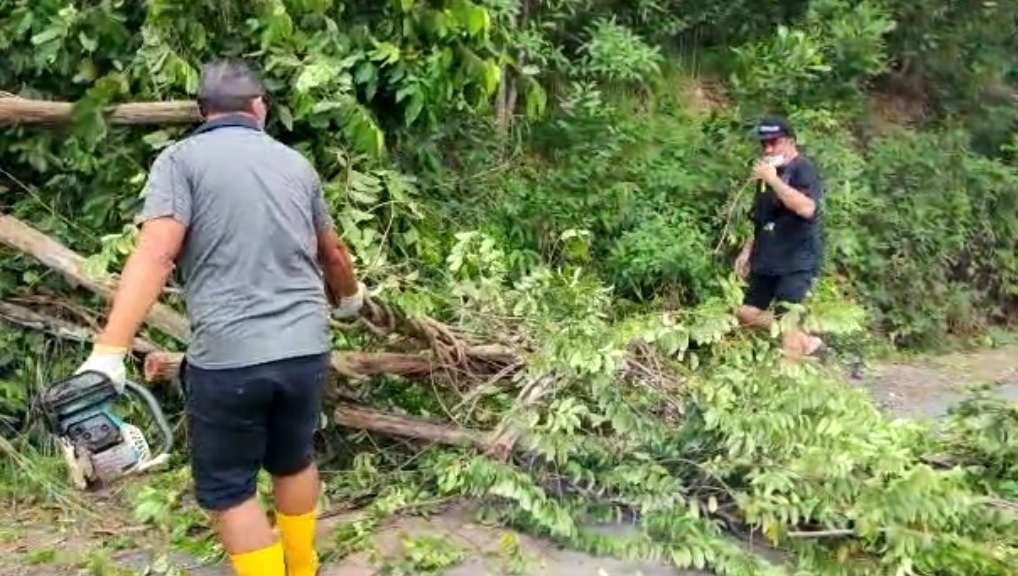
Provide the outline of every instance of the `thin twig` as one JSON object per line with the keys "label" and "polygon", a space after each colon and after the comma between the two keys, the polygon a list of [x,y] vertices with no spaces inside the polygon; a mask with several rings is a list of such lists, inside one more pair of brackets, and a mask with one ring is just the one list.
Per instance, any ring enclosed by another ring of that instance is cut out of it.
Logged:
{"label": "thin twig", "polygon": [[829,538],[853,536],[857,533],[853,529],[830,529],[828,530],[806,531],[801,531],[789,532],[788,535],[790,538],[801,539],[808,539],[813,538],[817,539],[822,538]]}
{"label": "thin twig", "polygon": [[745,181],[737,190],[729,207],[722,233],[718,243],[714,251],[715,255],[719,254],[723,246],[734,219],[735,211],[739,204],[747,187],[756,180],[751,178]]}

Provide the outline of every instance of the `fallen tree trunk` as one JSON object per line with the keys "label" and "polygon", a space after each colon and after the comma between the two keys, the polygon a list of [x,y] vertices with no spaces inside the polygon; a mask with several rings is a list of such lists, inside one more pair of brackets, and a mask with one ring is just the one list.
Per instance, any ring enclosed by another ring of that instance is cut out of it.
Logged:
{"label": "fallen tree trunk", "polygon": [[[344,402],[339,404],[334,411],[335,423],[345,427],[441,444],[476,448],[483,451],[493,450],[496,441],[483,432],[458,428],[449,425],[396,415]],[[360,370],[364,373],[393,373],[400,369],[420,370],[425,368],[425,357],[406,354],[334,352],[332,364],[343,363],[347,370]],[[176,380],[183,354],[155,352],[146,357],[144,371],[145,380],[152,383]]]}
{"label": "fallen tree trunk", "polygon": [[[0,242],[36,259],[46,266],[62,275],[74,286],[82,286],[103,297],[108,301],[112,301],[116,290],[116,284],[112,276],[94,280],[86,274],[84,268],[84,258],[52,238],[10,215],[0,215]],[[182,343],[186,343],[191,335],[186,318],[164,304],[156,303],[149,312],[145,320],[148,325],[161,331]]]}
{"label": "fallen tree trunk", "polygon": [[[341,352],[337,351],[332,353],[331,365],[339,374],[355,378],[360,378],[383,374],[390,374],[408,377],[429,375],[446,367],[429,353],[412,354],[381,352]],[[183,354],[166,352],[153,352],[145,357],[144,372],[146,380],[152,382],[161,382],[172,381],[178,373]],[[477,347],[469,352],[478,357],[488,357],[494,363],[505,365],[508,358],[515,358],[499,347]]]}
{"label": "fallen tree trunk", "polygon": [[476,448],[482,451],[492,450],[492,444],[486,433],[401,416],[348,404],[341,404],[335,410],[334,415],[336,423],[345,427],[418,440],[424,440],[440,444]]}
{"label": "fallen tree trunk", "polygon": [[[509,348],[495,345],[467,346],[455,341],[456,354],[445,353],[437,338],[429,332],[428,337],[418,336],[421,341],[437,343],[429,354],[396,354],[353,357],[337,353],[333,359],[333,367],[340,373],[353,378],[384,373],[411,375],[429,374],[441,368],[454,371],[459,369],[477,374],[495,373],[510,365],[522,364],[519,356]],[[56,240],[11,215],[0,215],[0,242],[36,259],[46,266],[64,276],[72,286],[82,286],[112,302],[116,288],[115,280],[110,275],[100,279],[89,277],[84,270],[85,259]],[[186,318],[166,305],[157,302],[150,310],[145,320],[146,324],[165,333],[184,345],[190,340],[190,330]],[[383,308],[369,302],[365,309],[365,317],[362,324],[371,328],[371,322],[385,322],[396,329],[395,318],[367,318],[392,314]],[[414,321],[408,329],[419,331],[438,331],[448,339],[455,339],[447,328],[432,320]]]}
{"label": "fallen tree trunk", "polygon": [[[201,116],[195,101],[168,101],[157,102],[129,103],[109,106],[106,110],[105,118],[108,123],[121,125],[150,125],[187,124],[201,122]],[[15,96],[0,96],[0,126],[24,124],[62,124],[71,120],[75,103],[28,99]]]}
{"label": "fallen tree trunk", "polygon": [[[453,446],[474,447],[483,451],[492,450],[492,442],[485,433],[387,413],[344,402],[334,407],[335,422],[346,427]],[[433,369],[431,358],[425,355],[382,353],[348,353],[338,352],[333,354],[333,364],[341,364],[348,370],[364,375],[386,373],[423,374]],[[85,342],[91,341],[95,334],[90,328],[34,311],[14,303],[0,301],[0,319],[19,326],[43,331],[59,338]],[[133,350],[147,354],[145,362],[145,379],[150,382],[174,381],[183,355],[163,352],[146,340],[136,337]]]}

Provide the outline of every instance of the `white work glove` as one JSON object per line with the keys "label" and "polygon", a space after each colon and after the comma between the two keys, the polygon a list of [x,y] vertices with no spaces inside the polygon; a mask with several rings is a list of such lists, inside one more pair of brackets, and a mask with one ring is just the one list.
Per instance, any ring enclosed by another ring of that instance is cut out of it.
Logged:
{"label": "white work glove", "polygon": [[337,320],[349,320],[357,318],[364,303],[366,288],[364,284],[359,282],[357,291],[354,295],[342,298],[337,306],[332,311],[332,317]]}
{"label": "white work glove", "polygon": [[77,375],[87,371],[99,372],[111,380],[118,392],[123,392],[127,376],[125,363],[126,349],[96,345],[89,357],[77,370],[74,374]]}

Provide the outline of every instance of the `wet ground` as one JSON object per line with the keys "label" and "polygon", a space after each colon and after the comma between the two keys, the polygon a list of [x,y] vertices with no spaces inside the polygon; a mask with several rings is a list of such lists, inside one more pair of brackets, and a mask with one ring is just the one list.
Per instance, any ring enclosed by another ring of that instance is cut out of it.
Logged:
{"label": "wet ground", "polygon": [[982,383],[992,383],[996,385],[995,393],[1018,404],[1018,346],[1009,346],[970,353],[958,353],[925,359],[920,363],[883,365],[862,383],[878,403],[886,409],[901,416],[917,418],[936,418],[941,416],[964,396],[963,386]]}

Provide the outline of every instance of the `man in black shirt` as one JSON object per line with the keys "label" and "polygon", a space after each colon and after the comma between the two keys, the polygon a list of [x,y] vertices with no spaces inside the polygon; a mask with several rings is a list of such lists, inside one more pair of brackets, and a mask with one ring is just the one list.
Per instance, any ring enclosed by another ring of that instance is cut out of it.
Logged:
{"label": "man in black shirt", "polygon": [[[795,134],[788,122],[782,119],[763,121],[756,130],[765,157],[754,165],[753,174],[757,185],[752,214],[754,234],[735,261],[736,274],[749,282],[743,304],[736,313],[742,325],[769,328],[775,317],[768,311],[772,303],[777,303],[777,314],[783,313],[782,303],[801,303],[809,292],[819,272],[823,254],[822,237],[822,183],[815,165],[797,150]],[[784,338],[785,352],[793,357],[814,354],[824,348],[821,339],[791,330]]]}

